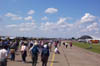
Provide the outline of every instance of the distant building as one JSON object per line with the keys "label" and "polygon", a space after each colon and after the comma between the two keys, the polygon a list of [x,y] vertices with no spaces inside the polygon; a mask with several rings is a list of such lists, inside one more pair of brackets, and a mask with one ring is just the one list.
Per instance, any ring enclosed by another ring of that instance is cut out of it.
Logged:
{"label": "distant building", "polygon": [[92,37],[87,35],[84,35],[79,38],[78,39],[79,42],[89,42],[87,41],[94,39]]}
{"label": "distant building", "polygon": [[79,42],[87,42],[91,41],[93,43],[99,43],[100,41],[100,39],[93,37],[87,35],[83,35],[85,36],[82,36],[79,38],[78,39]]}

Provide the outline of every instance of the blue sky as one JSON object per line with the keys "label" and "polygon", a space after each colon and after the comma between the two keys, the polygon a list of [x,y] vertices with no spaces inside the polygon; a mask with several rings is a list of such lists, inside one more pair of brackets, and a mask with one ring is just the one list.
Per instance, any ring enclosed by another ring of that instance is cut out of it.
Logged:
{"label": "blue sky", "polygon": [[100,0],[0,0],[0,35],[15,36],[21,36],[44,37],[61,37],[65,38],[74,37],[79,37],[79,36],[87,34],[88,35],[94,36],[99,38],[100,37],[99,33],[100,33],[100,14],[100,7],[99,9],[100,4]]}

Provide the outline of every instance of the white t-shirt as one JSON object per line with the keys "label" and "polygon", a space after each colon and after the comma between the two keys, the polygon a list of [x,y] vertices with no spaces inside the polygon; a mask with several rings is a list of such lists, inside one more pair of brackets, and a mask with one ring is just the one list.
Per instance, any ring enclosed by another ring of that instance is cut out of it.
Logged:
{"label": "white t-shirt", "polygon": [[1,49],[0,52],[0,61],[1,61],[7,58],[7,50],[3,49]]}
{"label": "white t-shirt", "polygon": [[27,49],[27,47],[23,45],[21,47],[21,51],[26,51]]}
{"label": "white t-shirt", "polygon": [[68,45],[68,43],[65,43],[65,45]]}
{"label": "white t-shirt", "polygon": [[58,52],[58,48],[55,48],[54,52]]}

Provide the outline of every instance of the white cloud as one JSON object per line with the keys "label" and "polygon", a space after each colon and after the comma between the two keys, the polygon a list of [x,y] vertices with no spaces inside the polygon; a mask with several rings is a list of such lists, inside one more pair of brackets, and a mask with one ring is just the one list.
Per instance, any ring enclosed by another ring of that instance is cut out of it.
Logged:
{"label": "white cloud", "polygon": [[35,13],[35,11],[34,10],[30,10],[28,13],[28,15],[31,15]]}
{"label": "white cloud", "polygon": [[57,23],[59,24],[63,23],[68,19],[66,18],[60,18]]}
{"label": "white cloud", "polygon": [[85,15],[80,19],[81,20],[75,23],[76,25],[73,26],[74,28],[79,30],[80,34],[85,34],[83,33],[88,34],[93,34],[95,32],[93,31],[98,32],[100,27],[99,24],[100,24],[99,21],[98,17],[93,15],[89,13],[85,13]]}
{"label": "white cloud", "polygon": [[7,14],[4,15],[11,18],[11,20],[21,20],[23,18],[15,14],[11,13],[7,13]]}
{"label": "white cloud", "polygon": [[28,27],[26,28],[30,27],[34,27],[35,25],[35,23],[33,22],[29,22],[27,23],[22,23],[18,26],[21,27]]}
{"label": "white cloud", "polygon": [[[13,24],[5,26],[8,28],[4,29],[6,28],[3,29],[8,31],[8,33],[11,32],[12,32],[11,35],[15,34],[14,33],[23,35],[24,32],[26,32],[25,35],[35,36],[42,37],[40,36],[47,37],[65,37],[63,38],[78,36],[78,37],[85,34],[86,36],[86,34],[88,35],[99,36],[100,38],[100,23],[98,18],[96,18],[98,17],[91,14],[87,13],[86,12],[85,16],[81,17],[83,18],[78,19],[79,21],[72,22],[68,20],[70,18],[66,17],[63,17],[59,18],[56,22],[52,22],[48,21],[49,22],[44,22],[40,24],[37,23],[37,24],[33,21],[32,16],[29,16],[23,19],[27,20],[31,20],[31,22],[26,22],[28,23],[24,22],[19,24]],[[8,16],[16,16],[13,14],[8,14]],[[46,20],[47,19],[46,15],[43,20]],[[6,32],[7,31],[3,32],[3,33],[7,33]],[[0,27],[1,29],[1,25]]]}
{"label": "white cloud", "polygon": [[[67,21],[62,19],[64,18],[60,19],[56,22],[51,22],[41,23],[40,29],[40,31],[41,29],[44,34],[49,36],[50,37],[63,37],[67,36],[67,38],[70,33],[71,32],[69,32],[73,24],[70,24],[66,22]],[[58,23],[59,22],[61,23]]]}
{"label": "white cloud", "polygon": [[[72,26],[74,24],[70,24],[66,22],[66,19],[68,18],[61,18],[56,22],[50,22],[42,23],[41,25],[41,29],[47,32],[50,31],[54,32],[53,31],[55,32],[56,30],[56,32],[63,31],[65,30],[65,31],[69,30]],[[64,32],[62,32],[62,33],[63,33]]]}
{"label": "white cloud", "polygon": [[5,15],[5,16],[10,17],[15,17],[16,15],[12,13],[8,13],[6,14]]}
{"label": "white cloud", "polygon": [[34,22],[29,22],[27,23],[14,24],[11,24],[4,27],[9,28],[10,28],[18,30],[23,32],[26,31],[24,32],[29,31],[30,31],[34,29],[35,27],[36,29],[36,26]]}
{"label": "white cloud", "polygon": [[24,32],[32,30],[29,28],[20,28],[19,31]]}
{"label": "white cloud", "polygon": [[92,31],[93,30],[98,31],[99,30],[98,26],[98,22],[97,24],[96,22],[88,26],[87,27],[88,31]]}
{"label": "white cloud", "polygon": [[12,20],[21,20],[23,18],[21,17],[13,17]]}
{"label": "white cloud", "polygon": [[89,13],[85,13],[85,14],[81,19],[81,23],[92,22],[95,20],[96,16],[94,16]]}
{"label": "white cloud", "polygon": [[32,16],[27,16],[29,17],[25,17],[24,20],[32,20]]}
{"label": "white cloud", "polygon": [[58,19],[57,24],[62,26],[65,27],[63,26],[68,27],[72,27],[73,25],[74,24],[70,24],[65,21],[69,19],[70,18],[65,17],[63,18],[59,18],[59,21]]}
{"label": "white cloud", "polygon": [[58,9],[56,8],[49,8],[45,10],[45,13],[49,13],[50,14],[58,12]]}
{"label": "white cloud", "polygon": [[13,24],[5,26],[8,28],[13,28],[18,26],[16,24]]}
{"label": "white cloud", "polygon": [[41,20],[48,20],[48,17],[47,16],[43,16],[45,17],[41,18]]}

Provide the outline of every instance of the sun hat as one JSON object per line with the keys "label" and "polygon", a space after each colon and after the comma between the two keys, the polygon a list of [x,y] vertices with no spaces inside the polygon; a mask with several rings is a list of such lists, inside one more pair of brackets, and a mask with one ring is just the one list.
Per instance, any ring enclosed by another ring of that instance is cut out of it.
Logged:
{"label": "sun hat", "polygon": [[34,45],[38,45],[38,42],[35,42]]}

